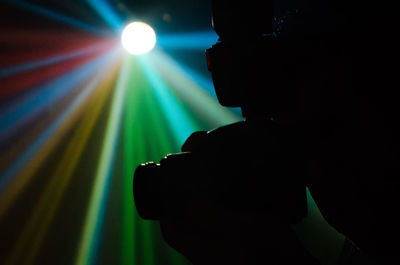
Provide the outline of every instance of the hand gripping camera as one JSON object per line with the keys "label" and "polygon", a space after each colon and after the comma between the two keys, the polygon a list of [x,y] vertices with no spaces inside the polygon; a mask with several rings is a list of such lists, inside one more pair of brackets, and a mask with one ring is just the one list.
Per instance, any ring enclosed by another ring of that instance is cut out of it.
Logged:
{"label": "hand gripping camera", "polygon": [[238,1],[214,0],[212,4],[214,29],[220,38],[218,42],[206,51],[208,68],[212,75],[217,96],[221,105],[229,107],[241,107],[245,121],[218,128],[205,134],[207,144],[201,145],[188,152],[168,155],[158,163],[150,162],[140,165],[135,171],[133,183],[133,193],[137,211],[143,219],[158,220],[184,217],[192,200],[206,198],[228,208],[256,211],[271,212],[280,217],[287,223],[296,223],[306,216],[307,209],[304,179],[305,166],[302,160],[302,142],[290,126],[285,126],[267,118],[285,111],[293,105],[291,80],[290,59],[285,50],[290,42],[279,40],[272,30],[273,8],[271,1],[252,0],[240,5]]}

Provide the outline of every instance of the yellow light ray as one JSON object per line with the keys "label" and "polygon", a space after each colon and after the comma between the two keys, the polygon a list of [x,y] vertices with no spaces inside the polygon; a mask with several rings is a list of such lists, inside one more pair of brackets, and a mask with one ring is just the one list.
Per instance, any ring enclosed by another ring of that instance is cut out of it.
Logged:
{"label": "yellow light ray", "polygon": [[47,139],[47,140],[42,147],[28,163],[23,167],[19,173],[12,181],[4,191],[5,192],[0,193],[0,219],[2,219],[5,214],[10,207],[18,196],[27,185],[32,179],[32,178],[39,169],[43,163],[47,160],[49,156],[52,152],[59,144],[63,139],[68,132],[71,127],[79,120],[82,114],[87,108],[87,103],[86,105],[84,101],[82,104],[78,105],[72,113],[65,120],[57,129],[53,136]]}
{"label": "yellow light ray", "polygon": [[104,203],[106,199],[104,195],[107,190],[110,177],[109,173],[112,165],[117,138],[120,127],[121,114],[123,109],[123,101],[127,87],[131,69],[131,61],[129,57],[125,57],[123,62],[121,68],[112,98],[111,106],[107,123],[105,134],[103,140],[100,158],[96,172],[93,188],[90,194],[88,209],[86,213],[85,220],[79,245],[79,249],[76,257],[75,264],[80,265],[90,264],[91,259],[96,257],[96,246],[95,248],[98,233],[98,229],[101,224],[102,214],[104,207]]}
{"label": "yellow light ray", "polygon": [[[24,259],[20,264],[30,265],[34,263],[37,253],[41,246],[54,217],[79,160],[98,118],[102,108],[107,98],[110,93],[110,89],[118,71],[118,65],[114,65],[112,70],[105,78],[96,89],[86,104],[88,110],[80,123],[72,138],[57,167],[53,173],[49,178],[50,181],[32,213],[32,215],[20,234],[18,241],[9,256],[5,264],[8,265],[17,264],[18,258]],[[101,71],[98,75],[103,75],[105,71]],[[20,253],[26,253],[21,257]]]}

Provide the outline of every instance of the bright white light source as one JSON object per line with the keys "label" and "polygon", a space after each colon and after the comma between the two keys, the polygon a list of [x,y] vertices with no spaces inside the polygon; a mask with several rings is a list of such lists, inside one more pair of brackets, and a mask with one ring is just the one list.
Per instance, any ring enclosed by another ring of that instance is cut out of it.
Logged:
{"label": "bright white light source", "polygon": [[122,33],[121,40],[123,46],[128,52],[132,54],[139,55],[144,54],[150,51],[154,48],[156,41],[156,35],[152,27],[147,24],[143,22],[132,22],[125,27]]}

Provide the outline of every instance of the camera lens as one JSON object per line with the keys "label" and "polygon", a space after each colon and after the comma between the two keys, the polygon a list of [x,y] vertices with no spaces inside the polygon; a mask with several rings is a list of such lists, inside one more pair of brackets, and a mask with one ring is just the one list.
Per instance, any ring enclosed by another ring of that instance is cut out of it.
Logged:
{"label": "camera lens", "polygon": [[162,213],[161,204],[161,189],[160,184],[162,183],[161,178],[161,170],[160,165],[156,164],[153,162],[148,162],[137,167],[134,174],[133,185],[133,194],[136,207],[137,211],[142,218],[148,220],[156,220],[160,219]]}

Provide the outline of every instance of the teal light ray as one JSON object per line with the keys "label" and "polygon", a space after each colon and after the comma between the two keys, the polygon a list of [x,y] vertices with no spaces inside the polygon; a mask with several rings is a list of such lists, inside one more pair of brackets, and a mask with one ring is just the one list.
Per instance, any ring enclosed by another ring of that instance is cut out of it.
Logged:
{"label": "teal light ray", "polygon": [[144,73],[150,83],[159,104],[162,108],[165,115],[168,120],[174,135],[178,144],[182,145],[189,135],[193,132],[200,129],[180,105],[177,100],[171,92],[170,89],[155,70],[153,66],[147,58],[147,56],[143,56],[141,57],[137,57],[142,67]]}
{"label": "teal light ray", "polygon": [[120,32],[122,31],[123,26],[123,22],[119,16],[118,14],[106,0],[87,0],[87,1],[90,5],[115,31]]}
{"label": "teal light ray", "polygon": [[204,88],[203,85],[211,85],[203,78],[199,80],[198,74],[192,76],[192,72],[187,72],[184,67],[167,54],[159,50],[156,50],[148,55],[148,61],[152,63],[152,64],[163,80],[167,83],[169,88],[181,98],[184,99],[185,103],[199,115],[204,117],[204,118],[210,126],[215,127],[230,123],[236,122],[242,120],[242,117],[236,109],[231,109],[221,106],[213,95],[208,92],[209,88]]}

